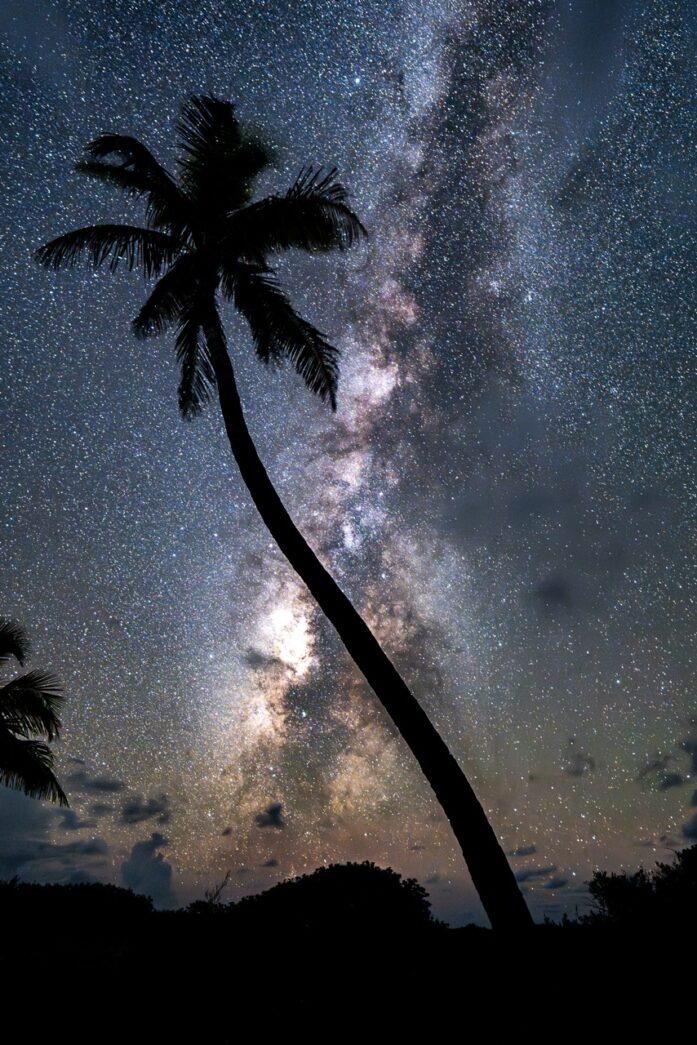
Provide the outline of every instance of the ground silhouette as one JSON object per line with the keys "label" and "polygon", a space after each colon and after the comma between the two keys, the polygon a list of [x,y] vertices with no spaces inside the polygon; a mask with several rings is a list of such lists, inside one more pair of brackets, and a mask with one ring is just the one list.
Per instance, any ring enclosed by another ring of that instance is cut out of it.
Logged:
{"label": "ground silhouette", "polygon": [[[697,845],[648,876],[653,888],[645,889],[645,877],[595,874],[595,898],[601,910],[561,924],[539,923],[526,939],[477,927],[453,929],[431,917],[429,898],[419,883],[367,862],[326,867],[235,903],[222,903],[218,891],[180,911],[156,911],[149,899],[107,884],[37,885],[13,881],[0,884],[0,923],[3,927],[0,969],[4,986],[48,966],[72,994],[72,1008],[94,995],[101,1003],[99,1037],[111,1042],[118,1031],[140,1040],[145,1033],[181,1040],[184,1016],[195,1021],[196,1035],[214,1034],[217,1042],[238,1041],[243,1023],[261,1038],[320,1029],[325,1036],[356,1034],[369,1041],[380,1031],[413,1035],[426,1020],[431,1036],[450,1038],[454,1021],[466,1018],[479,1035],[549,1028],[556,1033],[570,1021],[588,1037],[613,1026],[626,1030],[634,1019],[643,1034],[651,1023],[654,999],[675,996],[680,975],[665,946],[686,936],[680,917],[695,910]],[[673,911],[667,925],[648,913],[656,902]],[[636,889],[632,904],[616,898]]]}

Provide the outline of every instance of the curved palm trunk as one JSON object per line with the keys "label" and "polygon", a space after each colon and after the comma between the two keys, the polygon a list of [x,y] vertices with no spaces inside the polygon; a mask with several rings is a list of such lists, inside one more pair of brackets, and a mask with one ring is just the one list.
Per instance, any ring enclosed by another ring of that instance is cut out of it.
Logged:
{"label": "curved palm trunk", "polygon": [[499,930],[526,929],[533,925],[530,914],[505,855],[483,810],[463,772],[425,713],[353,605],[324,567],[296,527],[273,486],[258,455],[245,422],[232,366],[217,317],[205,325],[204,332],[216,375],[221,408],[232,451],[244,481],[261,516],[282,552],[305,583],[321,608],[334,626],[351,656],[380,700],[414,755],[442,806],[460,845],[473,882],[493,928]]}

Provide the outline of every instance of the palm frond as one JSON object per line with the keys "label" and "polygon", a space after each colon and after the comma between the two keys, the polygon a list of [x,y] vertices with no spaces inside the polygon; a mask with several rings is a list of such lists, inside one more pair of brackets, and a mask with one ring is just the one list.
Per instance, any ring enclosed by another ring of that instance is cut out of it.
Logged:
{"label": "palm frond", "polygon": [[336,180],[337,168],[335,167],[324,173],[321,167],[316,169],[311,165],[302,169],[298,177],[286,194],[286,200],[295,202],[299,214],[307,219],[309,225],[317,230],[318,236],[323,226],[327,233],[333,232],[335,241],[331,246],[348,247],[362,237],[367,238],[368,232],[360,220],[348,205],[349,194],[343,184]]}
{"label": "palm frond", "polygon": [[140,176],[122,165],[101,162],[96,160],[81,160],[76,163],[74,168],[76,172],[85,174],[134,196],[141,196],[147,191]]}
{"label": "palm frond", "polygon": [[14,733],[27,737],[34,734],[45,735],[49,741],[59,736],[61,725],[59,714],[63,702],[62,687],[56,676],[50,673],[38,671],[32,671],[12,680],[0,689],[0,722]]}
{"label": "palm frond", "polygon": [[176,240],[160,231],[133,226],[116,224],[102,224],[72,231],[49,242],[36,250],[34,257],[38,263],[48,268],[73,267],[82,254],[88,254],[96,268],[108,260],[110,270],[114,271],[122,261],[130,271],[137,266],[142,266],[146,277],[159,274],[165,266],[175,259],[181,248]]}
{"label": "palm frond", "polygon": [[200,310],[195,305],[182,316],[176,341],[176,356],[181,368],[181,375],[178,393],[179,408],[184,418],[190,420],[197,416],[210,397],[210,390],[216,386],[215,372],[208,351],[202,328],[203,318]]}
{"label": "palm frond", "polygon": [[157,282],[150,295],[132,323],[133,330],[137,337],[142,338],[162,333],[168,326],[179,319],[190,307],[197,290],[197,256],[193,253],[184,253]]}
{"label": "palm frond", "polygon": [[176,188],[176,183],[145,145],[139,140],[132,136],[113,134],[102,134],[85,146],[85,151],[92,159],[104,159],[109,156],[117,156],[121,161],[121,166],[133,172],[153,186]]}
{"label": "palm frond", "polygon": [[[189,216],[185,198],[173,178],[143,143],[134,137],[114,134],[103,134],[88,144],[84,149],[89,158],[78,162],[75,170],[90,175],[115,186],[132,195],[145,197],[147,201],[147,218],[155,228],[165,228],[180,236],[188,224]],[[118,162],[105,162],[108,158],[115,158]]]}
{"label": "palm frond", "polygon": [[23,792],[28,796],[41,799],[47,798],[65,807],[69,806],[68,800],[53,771],[53,754],[49,746],[40,741],[19,739],[9,730],[0,725],[0,784]]}
{"label": "palm frond", "polygon": [[285,200],[296,206],[297,222],[307,222],[310,236],[317,236],[318,249],[322,250],[324,241],[331,247],[347,248],[363,237],[368,239],[368,231],[363,223],[348,205],[349,193],[343,184],[334,178],[339,169],[333,167],[323,175],[322,167],[314,168],[311,164],[301,170],[295,182],[285,194]]}
{"label": "palm frond", "polygon": [[187,155],[199,163],[206,163],[211,156],[224,150],[231,154],[242,143],[242,127],[236,117],[233,104],[213,96],[193,95],[182,107],[178,127],[182,147]]}
{"label": "palm frond", "polygon": [[193,96],[182,108],[178,127],[183,154],[179,161],[182,186],[204,217],[223,216],[249,200],[254,179],[274,160],[273,150],[256,134],[241,126],[235,115],[234,106],[229,102],[210,96]]}
{"label": "palm frond", "polygon": [[335,180],[336,167],[323,176],[320,170],[315,171],[310,167],[303,170],[285,197],[272,196],[236,211],[228,219],[223,237],[224,249],[232,255],[252,263],[269,253],[295,248],[316,252],[348,248],[362,237],[367,237],[367,231],[357,216],[347,204],[347,193],[343,186]]}
{"label": "palm frond", "polygon": [[336,410],[336,394],[339,372],[338,364],[339,350],[330,344],[320,332],[296,313],[272,273],[238,266],[233,272],[225,272],[222,282],[223,293],[232,298],[236,306],[249,322],[256,352],[264,362],[286,358],[292,363],[309,389],[323,401],[329,400],[332,410]]}
{"label": "palm frond", "polygon": [[12,656],[22,665],[28,655],[29,647],[28,638],[24,629],[16,622],[8,618],[0,618],[0,662],[9,660]]}
{"label": "palm frond", "polygon": [[121,165],[93,160],[81,160],[75,164],[75,170],[115,188],[127,196],[137,199],[144,199],[146,203],[146,221],[149,226],[166,232],[185,243],[190,240],[190,231],[191,214],[185,198],[176,186],[172,196],[166,196],[158,189],[153,189],[145,183],[140,175]]}

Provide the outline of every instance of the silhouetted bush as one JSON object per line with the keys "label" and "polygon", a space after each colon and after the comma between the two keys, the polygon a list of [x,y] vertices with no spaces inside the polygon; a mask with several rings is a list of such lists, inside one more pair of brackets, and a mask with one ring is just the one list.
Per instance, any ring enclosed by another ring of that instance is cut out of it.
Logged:
{"label": "silhouetted bush", "polygon": [[282,882],[261,894],[246,897],[234,904],[223,905],[199,900],[188,908],[189,914],[224,917],[232,929],[240,932],[338,934],[402,933],[442,925],[431,916],[429,896],[416,879],[404,879],[390,868],[383,869],[368,861],[361,863],[336,864],[320,868],[313,873]]}
{"label": "silhouetted bush", "polygon": [[624,930],[643,929],[656,929],[697,927],[697,844],[678,853],[671,864],[657,862],[655,870],[649,872],[642,868],[633,874],[596,871],[588,886],[596,910],[580,920],[588,925],[617,927]]}
{"label": "silhouetted bush", "polygon": [[51,884],[26,883],[14,880],[0,882],[0,918],[4,925],[19,917],[24,925],[34,920],[55,926],[57,922],[69,923],[73,931],[106,924],[120,925],[145,918],[153,911],[152,901],[147,897],[114,885],[97,883]]}

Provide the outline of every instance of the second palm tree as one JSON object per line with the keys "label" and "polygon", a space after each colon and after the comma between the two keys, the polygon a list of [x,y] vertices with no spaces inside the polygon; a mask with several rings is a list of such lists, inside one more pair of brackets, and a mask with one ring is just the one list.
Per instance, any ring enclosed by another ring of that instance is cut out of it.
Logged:
{"label": "second palm tree", "polygon": [[[50,800],[64,807],[69,807],[68,799],[55,774],[53,754],[47,742],[59,738],[61,728],[60,711],[63,701],[60,683],[53,674],[35,670],[16,677],[0,688],[0,784],[23,792],[30,797]],[[23,666],[28,650],[27,636],[23,628],[9,618],[0,618],[0,663],[7,662],[12,656]]]}

